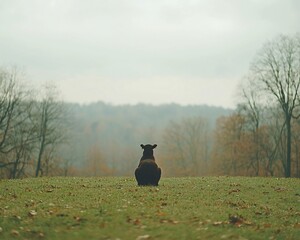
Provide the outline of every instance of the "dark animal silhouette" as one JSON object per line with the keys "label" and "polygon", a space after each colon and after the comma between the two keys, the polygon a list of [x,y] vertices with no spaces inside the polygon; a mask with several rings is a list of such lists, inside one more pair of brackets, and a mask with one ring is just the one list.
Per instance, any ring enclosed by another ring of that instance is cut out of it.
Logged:
{"label": "dark animal silhouette", "polygon": [[138,166],[136,170],[135,171],[135,176],[139,186],[146,186],[148,185],[153,186],[157,186],[161,176],[161,170],[156,163],[155,160],[153,153],[153,149],[157,147],[157,145],[156,144],[152,145],[149,144],[145,145],[142,144],[140,145],[143,149],[143,154],[141,158]]}

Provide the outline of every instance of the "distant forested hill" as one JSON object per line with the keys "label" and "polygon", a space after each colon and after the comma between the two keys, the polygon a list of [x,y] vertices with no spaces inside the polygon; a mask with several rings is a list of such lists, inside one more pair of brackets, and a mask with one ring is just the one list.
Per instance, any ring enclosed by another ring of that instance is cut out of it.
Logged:
{"label": "distant forested hill", "polygon": [[214,123],[217,118],[224,115],[227,115],[232,112],[232,109],[227,109],[220,107],[216,107],[204,105],[194,105],[182,106],[177,104],[151,105],[144,104],[130,105],[112,105],[101,102],[98,102],[87,105],[69,104],[73,115],[77,120],[92,124],[99,124],[104,121],[104,122],[111,121],[112,124],[118,122],[122,125],[128,124],[132,124],[137,127],[147,127],[152,126],[161,127],[168,123],[170,120],[176,121],[185,118],[197,116],[202,116]]}
{"label": "distant forested hill", "polygon": [[67,158],[75,165],[82,167],[86,166],[89,159],[96,158],[103,158],[107,164],[113,167],[116,165],[119,167],[130,168],[128,158],[134,158],[135,163],[140,154],[139,144],[144,143],[156,143],[160,146],[163,131],[171,121],[179,121],[185,118],[197,117],[200,116],[208,120],[210,126],[213,130],[215,122],[218,117],[230,114],[233,110],[220,107],[214,107],[205,105],[195,106],[197,105],[183,106],[176,104],[167,104],[156,106],[143,104],[131,105],[112,105],[101,102],[87,104],[89,105],[68,104],[70,112],[72,125],[70,127],[71,138],[69,143],[68,150],[66,149]]}

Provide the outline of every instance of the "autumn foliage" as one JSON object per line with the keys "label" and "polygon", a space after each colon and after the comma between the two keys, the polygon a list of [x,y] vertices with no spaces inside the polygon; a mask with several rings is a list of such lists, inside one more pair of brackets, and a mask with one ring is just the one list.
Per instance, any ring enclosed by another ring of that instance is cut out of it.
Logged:
{"label": "autumn foliage", "polygon": [[[281,132],[278,126],[276,126],[276,120],[270,121],[266,124],[262,124],[254,129],[250,127],[249,120],[245,115],[239,113],[235,113],[229,116],[218,119],[214,133],[214,146],[212,150],[211,173],[219,175],[226,175],[263,176],[284,176],[284,154],[285,148],[283,143],[286,136]],[[294,131],[292,158],[292,176],[299,177],[299,138],[296,131]],[[295,121],[294,124],[295,129],[299,128],[299,123]]]}

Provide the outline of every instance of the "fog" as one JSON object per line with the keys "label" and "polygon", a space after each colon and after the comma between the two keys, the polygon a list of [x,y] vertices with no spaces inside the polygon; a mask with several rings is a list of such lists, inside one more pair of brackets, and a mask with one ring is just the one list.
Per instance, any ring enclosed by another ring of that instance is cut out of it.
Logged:
{"label": "fog", "polygon": [[30,0],[0,0],[0,66],[16,65],[26,73],[26,77],[37,85],[49,81],[56,83],[66,101],[84,103],[103,101],[115,104],[133,104],[141,102],[156,104],[173,102],[183,104],[204,104],[231,107],[235,106],[235,93],[239,82],[246,73],[253,58],[264,43],[280,34],[293,34],[300,31],[300,2],[296,0],[242,1],[234,0],[192,1],[140,1],[136,0],[126,1],[117,0],[103,1],[91,0],[87,1],[73,0],[48,1]]}

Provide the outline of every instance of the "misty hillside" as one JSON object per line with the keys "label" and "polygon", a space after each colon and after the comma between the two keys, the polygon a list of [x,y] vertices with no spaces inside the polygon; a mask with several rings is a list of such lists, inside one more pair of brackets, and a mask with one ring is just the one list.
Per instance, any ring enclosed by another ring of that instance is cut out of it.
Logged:
{"label": "misty hillside", "polygon": [[138,127],[163,127],[170,121],[177,121],[183,118],[201,116],[210,120],[213,124],[217,118],[223,115],[227,115],[232,112],[232,110],[218,107],[203,105],[193,105],[183,106],[176,104],[167,104],[155,106],[155,105],[140,104],[136,105],[112,105],[101,102],[98,102],[87,105],[74,104],[70,105],[71,110],[76,120],[90,124],[94,127],[105,122],[110,122],[109,127],[117,127],[119,123],[122,127],[125,127],[125,121],[127,126]]}
{"label": "misty hillside", "polygon": [[84,166],[91,151],[98,151],[110,165],[120,161],[120,158],[124,158],[124,164],[126,165],[125,159],[131,156],[136,159],[140,153],[139,144],[144,143],[156,143],[160,145],[163,129],[172,121],[179,121],[185,118],[196,117],[200,116],[208,120],[210,127],[213,128],[216,120],[218,117],[230,114],[233,110],[204,105],[196,106],[183,106],[176,104],[168,104],[156,106],[143,104],[133,105],[112,105],[101,102],[97,102],[89,105],[69,104],[69,108],[71,113],[71,118],[73,123],[71,127],[71,137],[69,146],[72,150],[66,152],[71,152],[72,156],[67,156],[73,164],[80,166]]}

